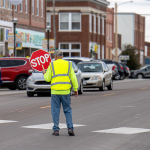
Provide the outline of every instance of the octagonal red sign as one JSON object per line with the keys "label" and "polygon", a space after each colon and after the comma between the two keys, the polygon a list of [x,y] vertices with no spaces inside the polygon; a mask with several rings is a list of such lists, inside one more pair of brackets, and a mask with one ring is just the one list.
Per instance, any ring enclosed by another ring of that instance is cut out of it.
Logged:
{"label": "octagonal red sign", "polygon": [[38,71],[42,71],[43,69],[42,64],[44,67],[44,69],[47,69],[51,61],[51,59],[49,53],[43,50],[38,50],[34,52],[33,52],[30,59],[30,63],[33,69],[37,70]]}

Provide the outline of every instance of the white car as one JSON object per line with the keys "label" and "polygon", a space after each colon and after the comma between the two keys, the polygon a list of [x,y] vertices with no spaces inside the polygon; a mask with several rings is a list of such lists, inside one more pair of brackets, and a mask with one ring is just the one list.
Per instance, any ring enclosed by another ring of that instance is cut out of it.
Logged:
{"label": "white car", "polygon": [[[38,96],[47,95],[51,95],[51,88],[50,90],[51,85],[50,83],[45,81],[44,78],[44,77],[43,73],[35,70],[34,71],[32,70],[28,70],[30,71],[28,72],[33,74],[27,79],[26,86],[27,96],[30,97],[34,96],[34,94],[37,94]],[[81,73],[81,72],[78,68],[74,62],[72,62],[73,68],[75,72],[78,82],[78,86],[79,84],[78,90],[79,94],[83,94],[83,79]],[[71,91],[71,96],[74,90],[72,86]]]}
{"label": "white car", "polygon": [[64,60],[72,61],[75,62],[76,65],[80,62],[92,61],[93,59],[85,57],[63,57]]}

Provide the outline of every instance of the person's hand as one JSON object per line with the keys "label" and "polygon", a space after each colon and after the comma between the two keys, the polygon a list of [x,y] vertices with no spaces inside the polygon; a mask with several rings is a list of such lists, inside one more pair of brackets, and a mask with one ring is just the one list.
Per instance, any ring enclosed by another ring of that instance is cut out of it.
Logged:
{"label": "person's hand", "polygon": [[75,98],[76,97],[78,96],[78,91],[74,91]]}
{"label": "person's hand", "polygon": [[46,73],[45,69],[44,71],[43,69],[43,75]]}
{"label": "person's hand", "polygon": [[46,72],[44,66],[42,64],[43,72],[43,76]]}

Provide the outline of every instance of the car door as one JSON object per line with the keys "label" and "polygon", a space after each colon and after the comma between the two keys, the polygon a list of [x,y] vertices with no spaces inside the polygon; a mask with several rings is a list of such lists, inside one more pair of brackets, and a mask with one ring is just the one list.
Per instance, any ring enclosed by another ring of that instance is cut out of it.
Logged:
{"label": "car door", "polygon": [[13,82],[14,76],[14,72],[16,72],[15,68],[15,64],[14,60],[1,60],[1,73],[2,71],[1,75],[3,82]]}
{"label": "car door", "polygon": [[0,63],[0,87],[2,85],[1,72],[1,60]]}
{"label": "car door", "polygon": [[108,71],[106,67],[105,63],[103,63],[103,71],[105,83],[105,85],[108,85]]}
{"label": "car door", "polygon": [[110,70],[106,64],[104,64],[106,69],[107,71],[108,69],[107,74],[108,72],[107,76],[108,86],[110,84],[112,77],[112,71],[110,71]]}
{"label": "car door", "polygon": [[146,77],[150,77],[150,67],[149,65],[146,69],[145,67],[145,75]]}
{"label": "car door", "polygon": [[74,62],[72,62],[73,68],[73,69],[77,71],[78,72],[75,72],[78,82],[78,85],[80,85],[81,80],[80,82],[81,78],[81,73],[80,73],[78,68]]}

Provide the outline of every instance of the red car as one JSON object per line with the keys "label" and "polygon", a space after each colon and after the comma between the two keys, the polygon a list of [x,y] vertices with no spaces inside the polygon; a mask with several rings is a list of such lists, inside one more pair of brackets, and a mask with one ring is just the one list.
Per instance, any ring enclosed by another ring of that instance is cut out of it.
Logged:
{"label": "red car", "polygon": [[27,78],[31,75],[28,71],[32,69],[30,64],[29,59],[25,58],[17,57],[7,58],[7,57],[5,58],[0,58],[1,75],[2,84],[1,87],[7,87],[12,90],[18,89],[21,90],[25,90],[26,88],[26,82]]}

